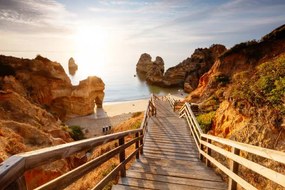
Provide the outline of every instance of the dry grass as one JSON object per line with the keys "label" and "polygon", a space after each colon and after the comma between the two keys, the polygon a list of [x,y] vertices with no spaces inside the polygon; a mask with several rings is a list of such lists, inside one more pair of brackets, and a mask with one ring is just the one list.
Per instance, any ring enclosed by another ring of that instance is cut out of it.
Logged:
{"label": "dry grass", "polygon": [[[96,184],[102,180],[106,175],[119,164],[119,158],[120,157],[116,156],[111,159],[103,164],[99,167],[93,171],[87,174],[66,188],[68,190],[85,190],[93,188]],[[129,130],[134,129],[140,127],[139,123],[140,124],[143,118],[143,114],[142,113],[138,114],[137,113],[131,118],[123,122],[117,126],[115,126],[112,130],[113,133]],[[89,160],[93,159],[111,150],[117,146],[118,146],[118,142],[116,141],[112,141],[96,148],[91,155]],[[118,181],[118,177],[112,181],[107,185],[105,186],[104,190],[106,190],[111,189],[112,185]],[[126,149],[126,157],[132,153],[135,149],[135,145],[133,145]],[[129,136],[125,138],[126,142],[130,141],[133,137],[134,136]],[[129,168],[134,160],[136,158],[133,158],[131,162],[127,164],[126,168]]]}

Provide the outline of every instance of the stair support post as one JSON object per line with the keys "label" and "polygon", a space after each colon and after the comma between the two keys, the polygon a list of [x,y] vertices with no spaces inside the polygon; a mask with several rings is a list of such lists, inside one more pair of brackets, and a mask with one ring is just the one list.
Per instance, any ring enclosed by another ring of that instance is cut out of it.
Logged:
{"label": "stair support post", "polygon": [[[125,149],[121,151],[119,155],[120,163],[124,162],[125,160]],[[126,167],[124,164],[121,170],[121,177],[125,177],[126,175]],[[125,143],[124,137],[123,137],[119,139],[119,146],[124,145]]]}
{"label": "stair support post", "polygon": [[[236,162],[232,160],[230,162],[230,169],[233,173],[238,174],[239,166],[240,165]],[[237,188],[237,182],[235,181],[231,178],[229,178],[228,189],[229,190],[236,190]],[[232,148],[232,153],[236,154],[234,155],[239,155],[240,153],[240,149],[233,147]]]}

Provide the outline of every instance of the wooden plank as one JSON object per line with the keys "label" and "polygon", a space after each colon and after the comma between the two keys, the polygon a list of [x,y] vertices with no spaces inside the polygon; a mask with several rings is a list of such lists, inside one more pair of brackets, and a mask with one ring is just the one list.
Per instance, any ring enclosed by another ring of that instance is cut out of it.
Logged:
{"label": "wooden plank", "polygon": [[197,150],[196,146],[194,146],[190,144],[186,145],[182,144],[161,143],[156,143],[148,141],[146,141],[145,144],[146,147],[151,147],[166,148],[175,148],[180,149],[178,148],[192,150]]}
{"label": "wooden plank", "polygon": [[[148,163],[146,164],[142,163],[136,162],[132,164],[132,166],[137,167],[155,167],[153,168],[158,167],[160,168],[165,167],[171,168],[175,168],[180,171],[183,172],[187,169],[192,170],[199,170],[212,171],[211,168],[207,168],[203,165],[201,165],[197,164],[197,162],[189,162],[187,163],[192,163],[191,165],[189,164],[173,164],[169,165],[158,163]],[[196,164],[192,164],[195,163],[196,163]]]}
{"label": "wooden plank", "polygon": [[129,185],[142,188],[160,189],[172,189],[189,190],[207,190],[212,188],[195,187],[197,186],[195,186],[185,185],[169,183],[162,182],[156,181],[147,180],[141,179],[138,180],[138,179],[127,177],[129,178],[121,178],[119,182],[119,184]]}
{"label": "wooden plank", "polygon": [[173,167],[180,166],[185,167],[191,169],[196,169],[198,168],[211,169],[206,167],[205,166],[202,162],[191,162],[180,160],[169,160],[163,159],[149,158],[145,158],[143,155],[138,161],[137,159],[135,163],[143,164],[148,165],[165,166],[170,168]]}
{"label": "wooden plank", "polygon": [[167,145],[163,146],[159,145],[148,145],[150,144],[147,145],[143,148],[148,149],[152,149],[160,151],[172,151],[185,152],[194,153],[194,152],[198,153],[199,152],[195,149],[191,149],[191,147],[176,146],[170,145],[169,146]]}
{"label": "wooden plank", "polygon": [[[238,174],[238,172],[239,164],[235,162],[232,160],[230,160],[230,167],[229,167],[232,172],[236,174]],[[237,182],[230,178],[229,177],[228,186],[229,188],[227,189],[233,190],[237,190]],[[232,148],[232,153],[236,155],[240,155],[240,150],[233,147]],[[212,143],[210,143],[207,141],[210,145]]]}
{"label": "wooden plank", "polygon": [[162,138],[171,139],[184,140],[195,141],[191,138],[190,133],[186,135],[182,136],[182,135],[177,136],[179,135],[174,136],[166,135],[164,135],[160,133],[155,134],[155,133],[150,131],[150,132],[147,136],[147,137],[156,138]]}
{"label": "wooden plank", "polygon": [[143,189],[150,190],[152,189],[146,188],[134,187],[127,185],[128,186],[124,185],[116,184],[118,185],[114,185],[112,188],[112,190],[142,190]]}
{"label": "wooden plank", "polygon": [[194,142],[194,140],[190,137],[190,133],[188,137],[181,137],[183,136],[176,137],[170,136],[156,135],[152,135],[154,134],[150,132],[150,134],[146,136],[149,138],[160,139],[169,139],[181,141],[187,141]]}
{"label": "wooden plank", "polygon": [[150,134],[157,136],[159,136],[163,138],[176,138],[187,139],[191,139],[189,140],[194,141],[192,138],[190,133],[186,135],[184,133],[184,135],[182,134],[172,135],[168,133],[168,134],[161,133],[157,132],[158,133],[149,131],[149,134],[146,135],[148,136]]}
{"label": "wooden plank", "polygon": [[[125,160],[125,150],[124,148],[121,152],[120,150],[119,157],[120,163],[123,163]],[[123,166],[122,167],[120,173],[121,173],[121,177],[125,177],[126,175],[126,169],[125,165]],[[119,146],[123,146],[125,143],[125,139],[123,138],[125,137],[119,139]]]}
{"label": "wooden plank", "polygon": [[226,189],[227,187],[225,183],[223,182],[210,181],[193,179],[189,178],[176,177],[172,176],[158,175],[146,173],[139,172],[133,171],[128,171],[127,173],[127,177],[130,177],[140,179],[144,179],[154,181],[158,181],[168,183],[178,184],[194,186],[199,187],[203,187],[208,188],[210,187],[214,189]]}
{"label": "wooden plank", "polygon": [[[216,175],[214,171],[211,168],[205,167],[205,165],[200,162],[192,162],[186,161],[189,163],[187,164],[177,164],[175,165],[174,163],[178,163],[180,162],[176,162],[181,160],[179,160],[171,160],[171,162],[175,162],[172,164],[171,165],[167,165],[159,163],[160,164],[152,163],[148,164],[137,162],[136,162],[130,167],[130,171],[131,170],[139,168],[145,168],[147,171],[151,169],[152,170],[156,170],[158,169],[163,171],[167,171],[179,173],[184,173],[195,172],[196,170],[199,172],[204,172],[208,174],[212,174]],[[186,170],[188,171],[185,171]]]}
{"label": "wooden plank", "polygon": [[173,152],[180,153],[195,154],[197,157],[198,151],[194,150],[183,149],[169,148],[164,148],[152,147],[146,146],[148,147],[144,147],[144,150],[149,150],[151,151],[162,152],[160,151],[165,152]]}
{"label": "wooden plank", "polygon": [[143,154],[146,156],[144,157],[153,158],[157,158],[166,159],[179,160],[183,160],[190,161],[199,162],[200,160],[196,158],[188,157],[178,156],[162,155],[147,153]]}
{"label": "wooden plank", "polygon": [[176,141],[160,140],[146,138],[146,142],[147,141],[151,143],[166,144],[174,144],[178,146],[178,145],[183,146],[187,145],[190,146],[195,146],[195,143],[187,142],[176,142],[178,141],[174,142]]}
{"label": "wooden plank", "polygon": [[157,154],[165,156],[169,156],[182,157],[193,158],[197,158],[197,154],[193,153],[192,154],[183,152],[177,152],[161,151],[161,152],[149,150],[150,149],[144,149],[144,153],[147,154]]}
{"label": "wooden plank", "polygon": [[209,181],[217,181],[222,182],[222,181],[221,177],[216,175],[213,171],[209,170],[193,170],[189,169],[180,171],[182,170],[179,168],[166,168],[151,166],[146,166],[142,168],[140,167],[133,166],[127,171],[134,171],[148,173],[160,175],[163,175],[176,177],[180,177],[192,179],[206,180]]}

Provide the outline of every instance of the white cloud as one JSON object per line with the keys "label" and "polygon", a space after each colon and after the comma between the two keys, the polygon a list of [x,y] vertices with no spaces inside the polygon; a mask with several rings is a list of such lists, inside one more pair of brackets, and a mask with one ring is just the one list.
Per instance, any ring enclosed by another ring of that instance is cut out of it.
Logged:
{"label": "white cloud", "polygon": [[19,0],[0,0],[0,22],[2,31],[15,32],[20,32],[39,33],[56,33],[69,32],[73,23],[71,21],[74,16],[66,10],[63,5],[53,0],[27,0],[23,1]]}

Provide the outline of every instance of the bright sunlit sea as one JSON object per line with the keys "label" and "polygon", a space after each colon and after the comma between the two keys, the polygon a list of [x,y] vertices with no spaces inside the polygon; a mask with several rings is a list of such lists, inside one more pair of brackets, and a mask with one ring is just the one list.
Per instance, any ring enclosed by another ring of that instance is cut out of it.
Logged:
{"label": "bright sunlit sea", "polygon": [[[64,52],[48,52],[44,53],[30,52],[1,52],[1,54],[32,59],[36,57],[37,53],[53,61],[59,62],[63,67],[65,71],[70,78],[73,85],[77,85],[80,80],[84,80],[89,76],[97,76],[101,78],[105,84],[105,93],[104,102],[115,102],[135,100],[149,98],[151,93],[154,93],[158,95],[164,95],[170,93],[174,94],[181,90],[177,88],[168,89],[147,85],[145,81],[141,81],[136,75],[136,65],[139,58],[140,54],[130,56],[129,54],[111,57],[107,56],[94,56],[93,58],[88,55],[76,54],[72,54]],[[75,61],[78,66],[78,70],[74,76],[70,75],[68,71],[68,61],[70,57],[73,57]]]}

